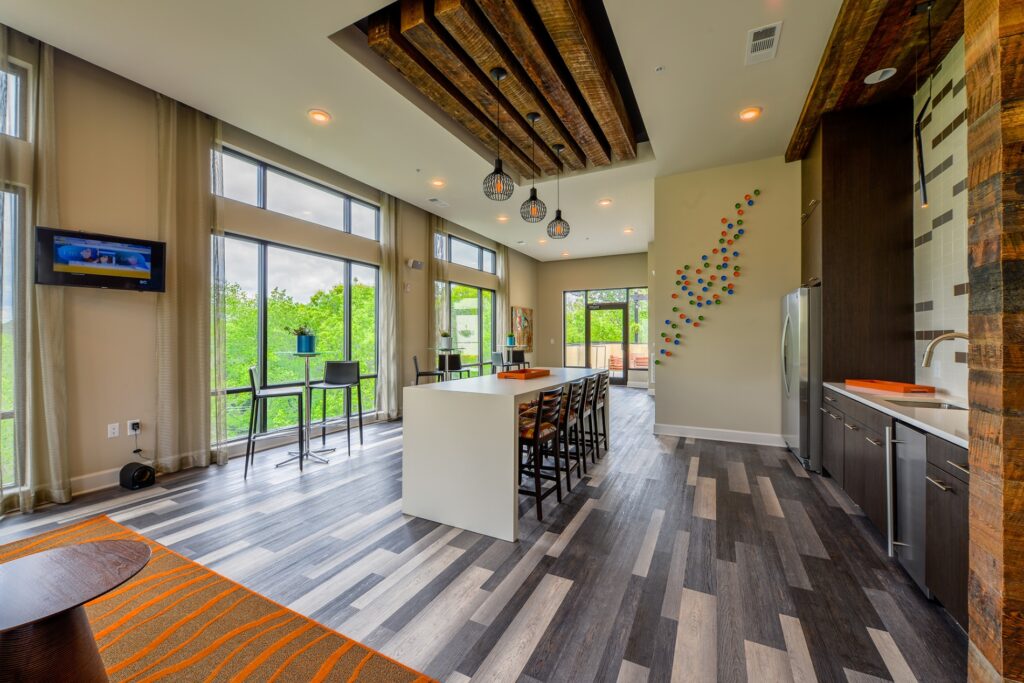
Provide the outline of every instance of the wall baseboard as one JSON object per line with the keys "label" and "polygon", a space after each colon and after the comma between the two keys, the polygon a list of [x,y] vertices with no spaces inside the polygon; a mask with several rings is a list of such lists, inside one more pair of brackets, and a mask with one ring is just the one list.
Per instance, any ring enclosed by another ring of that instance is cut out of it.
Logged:
{"label": "wall baseboard", "polygon": [[118,467],[78,476],[71,478],[71,483],[72,495],[79,495],[120,485],[119,476],[121,467]]}
{"label": "wall baseboard", "polygon": [[648,385],[647,391],[648,395],[653,396],[657,395],[656,394],[654,385],[650,385],[649,387]]}
{"label": "wall baseboard", "polygon": [[639,381],[628,381],[626,386],[631,388],[648,389],[648,382],[644,380]]}
{"label": "wall baseboard", "polygon": [[654,434],[658,435],[687,437],[728,442],[785,447],[785,442],[782,436],[778,434],[698,427],[682,425],[661,424],[655,423],[654,428]]}

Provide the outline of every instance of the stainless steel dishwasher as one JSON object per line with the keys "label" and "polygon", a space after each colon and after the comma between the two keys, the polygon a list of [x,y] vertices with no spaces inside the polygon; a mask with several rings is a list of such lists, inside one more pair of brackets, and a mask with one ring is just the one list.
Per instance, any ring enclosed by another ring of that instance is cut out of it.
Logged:
{"label": "stainless steel dishwasher", "polygon": [[925,433],[896,421],[894,431],[886,429],[887,444],[888,534],[890,556],[895,556],[925,594],[930,595],[925,583],[925,507],[927,463]]}

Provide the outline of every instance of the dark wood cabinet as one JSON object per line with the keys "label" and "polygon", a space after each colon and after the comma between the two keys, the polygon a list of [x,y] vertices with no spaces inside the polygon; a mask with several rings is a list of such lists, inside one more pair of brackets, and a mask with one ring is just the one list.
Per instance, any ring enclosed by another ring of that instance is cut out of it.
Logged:
{"label": "dark wood cabinet", "polygon": [[[948,611],[958,623],[967,628],[967,609],[969,548],[968,483],[929,462],[926,495],[926,559],[925,582],[932,594]],[[929,461],[931,456],[932,443],[929,439]]]}
{"label": "dark wood cabinet", "polygon": [[844,485],[844,441],[845,437],[844,418],[842,413],[830,407],[822,408],[823,427],[822,432],[822,463],[825,470],[842,488]]}
{"label": "dark wood cabinet", "polygon": [[878,105],[828,113],[823,117],[813,142],[801,164],[802,279],[805,284],[822,283],[822,378],[827,381],[843,381],[853,378],[872,378],[914,382],[913,227],[912,164],[906,161],[913,158],[913,107],[909,97]]}
{"label": "dark wood cabinet", "polygon": [[844,489],[853,501],[863,509],[867,483],[865,479],[865,460],[863,438],[864,429],[862,425],[848,416],[844,416],[843,424],[844,434]]}
{"label": "dark wood cabinet", "polygon": [[884,437],[846,414],[843,421],[844,435],[844,489],[859,506],[879,531],[884,535],[887,529],[887,518]]}

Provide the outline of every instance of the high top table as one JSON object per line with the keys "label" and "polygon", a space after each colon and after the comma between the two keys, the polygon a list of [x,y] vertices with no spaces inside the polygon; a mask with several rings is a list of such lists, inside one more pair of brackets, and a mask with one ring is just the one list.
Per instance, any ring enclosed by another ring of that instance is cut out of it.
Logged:
{"label": "high top table", "polygon": [[[518,405],[535,399],[539,392],[599,374],[602,370],[579,368],[548,368],[552,375],[530,380],[499,379],[497,375],[486,375],[459,380],[405,387],[403,395],[403,513],[509,541],[518,540]],[[604,410],[611,404],[609,396]]]}

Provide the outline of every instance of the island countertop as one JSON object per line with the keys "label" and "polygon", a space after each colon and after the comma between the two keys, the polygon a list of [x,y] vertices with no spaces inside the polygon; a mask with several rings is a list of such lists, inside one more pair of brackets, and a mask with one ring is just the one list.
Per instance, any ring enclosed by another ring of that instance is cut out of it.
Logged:
{"label": "island countertop", "polygon": [[598,374],[600,370],[585,368],[572,368],[556,367],[554,368],[535,368],[549,370],[551,374],[547,376],[525,380],[499,378],[497,374],[491,374],[461,379],[428,383],[405,388],[406,391],[450,392],[493,395],[515,396],[527,393],[534,393],[559,386]]}

